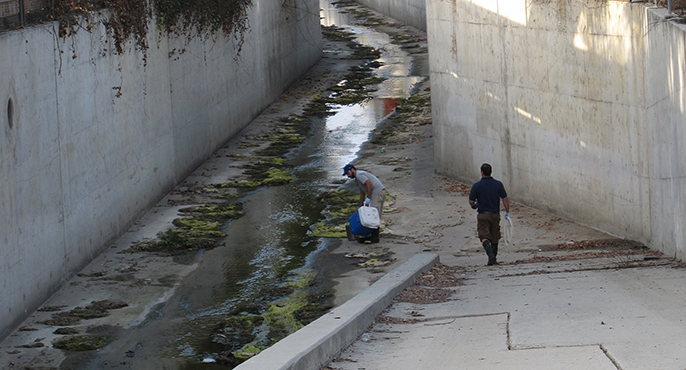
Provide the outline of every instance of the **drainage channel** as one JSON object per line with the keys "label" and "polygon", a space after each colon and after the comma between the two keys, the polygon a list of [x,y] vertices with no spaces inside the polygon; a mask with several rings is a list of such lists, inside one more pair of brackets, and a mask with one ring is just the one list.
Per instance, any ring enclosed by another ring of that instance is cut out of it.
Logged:
{"label": "drainage channel", "polygon": [[[370,99],[358,104],[335,106],[332,115],[322,118],[312,117],[311,128],[303,144],[289,153],[287,159],[294,180],[287,184],[256,189],[242,198],[244,216],[229,223],[226,232],[228,236],[221,247],[201,252],[198,268],[185,278],[168,300],[155,306],[141,325],[120,331],[115,342],[101,351],[70,355],[61,365],[66,369],[225,369],[228,361],[222,361],[221,351],[234,339],[215,332],[216,324],[230,316],[235,320],[244,320],[249,328],[262,325],[261,318],[268,303],[281,295],[285,280],[292,287],[301,284],[314,285],[324,307],[332,302],[332,278],[350,268],[344,261],[328,252],[340,243],[340,239],[314,237],[308,232],[319,219],[325,206],[317,195],[336,189],[342,182],[342,166],[355,160],[357,153],[380,122],[391,113],[400,100],[408,97],[417,83],[423,81],[423,77],[412,76],[417,64],[409,54],[393,43],[388,35],[354,23],[349,14],[341,13],[331,1],[321,0],[322,25],[339,27],[354,34],[356,42],[379,50],[381,66],[374,70],[374,75],[386,79],[377,86]],[[272,333],[253,341],[264,346],[288,333]]]}

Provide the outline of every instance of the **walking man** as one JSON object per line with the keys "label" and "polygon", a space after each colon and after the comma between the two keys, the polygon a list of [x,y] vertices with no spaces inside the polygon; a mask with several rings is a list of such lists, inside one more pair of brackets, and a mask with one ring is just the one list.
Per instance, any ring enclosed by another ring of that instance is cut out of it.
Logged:
{"label": "walking man", "polygon": [[481,167],[481,180],[474,184],[471,189],[469,196],[469,204],[473,209],[477,209],[477,226],[478,236],[488,256],[488,261],[487,265],[497,265],[498,242],[501,236],[500,229],[500,199],[502,199],[506,214],[505,219],[510,220],[509,205],[509,201],[503,184],[499,181],[491,177],[492,169],[490,164],[484,163]]}
{"label": "walking man", "polygon": [[[357,185],[360,190],[360,196],[358,204],[358,208],[364,205],[376,208],[380,218],[382,213],[383,205],[386,195],[385,188],[379,179],[369,172],[361,170],[357,170],[354,165],[348,164],[343,169],[343,175],[355,180]],[[373,229],[371,236],[371,243],[379,243],[379,229]]]}

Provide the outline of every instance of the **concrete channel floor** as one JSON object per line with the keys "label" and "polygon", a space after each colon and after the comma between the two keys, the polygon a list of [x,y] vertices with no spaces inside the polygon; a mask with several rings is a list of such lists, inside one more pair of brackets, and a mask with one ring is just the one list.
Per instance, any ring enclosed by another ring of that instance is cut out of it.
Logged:
{"label": "concrete channel floor", "polygon": [[[324,366],[306,367],[296,361],[287,364],[264,367],[259,358],[270,360],[270,349],[242,365],[239,369],[324,369],[329,370],[472,369],[686,369],[686,326],[683,313],[686,301],[681,282],[686,278],[686,271],[681,263],[652,251],[615,239],[615,245],[626,245],[618,249],[594,249],[555,251],[507,250],[500,266],[483,266],[486,257],[476,252],[461,256],[462,262],[454,265],[455,286],[423,286],[420,279],[407,290],[449,291],[449,298],[432,302],[407,300],[402,294],[377,317],[374,324]],[[301,356],[317,347],[301,348],[291,342],[290,356]],[[326,328],[311,331],[305,342],[316,343],[315,333],[327,333]],[[432,279],[435,269],[423,274]],[[350,336],[342,329],[340,336]],[[605,240],[594,245],[609,243]]]}
{"label": "concrete channel floor", "polygon": [[[243,370],[268,359],[287,344],[286,361],[259,370],[288,368],[301,370],[472,369],[619,369],[623,370],[686,369],[686,324],[684,320],[686,270],[680,262],[634,243],[518,203],[516,196],[511,196],[515,238],[510,246],[501,245],[498,266],[485,266],[486,258],[476,237],[476,214],[468,206],[466,194],[470,186],[437,174],[433,165],[433,144],[430,110],[414,114],[406,129],[381,144],[366,144],[355,164],[381,178],[393,199],[384,208],[381,243],[370,245],[344,241],[333,253],[348,256],[359,267],[338,277],[336,290],[337,306],[329,316],[338,317],[335,313],[368,299],[348,315],[371,314],[364,325],[317,327],[310,325],[239,366]],[[46,305],[76,305],[93,300],[122,296],[131,307],[92,322],[133,325],[157,302],[174,293],[169,287],[148,285],[132,288],[127,285],[105,285],[92,281],[80,284],[78,276]],[[0,345],[0,369],[53,368],[64,356],[50,347],[32,348],[19,347],[39,339],[50,342],[52,329],[36,325],[48,314],[38,312],[25,325],[40,327],[39,331],[19,331]],[[85,273],[108,267],[115,271],[139,263],[136,277],[145,280],[143,273],[174,269],[183,277],[194,266],[175,265],[157,258],[146,258],[147,270],[140,269],[141,261],[111,252],[97,258]],[[158,207],[111,251],[145,237],[152,237],[171,222],[176,213],[175,207]],[[407,279],[435,264],[434,254],[440,263],[391,301],[400,290],[390,288],[374,296],[375,283],[403,286],[408,280],[385,278],[405,268]],[[441,274],[451,276],[454,282],[440,286],[425,284]],[[187,181],[199,181],[218,164],[210,163]],[[314,354],[312,362],[299,367],[296,358]],[[325,335],[330,339],[328,352],[317,353]],[[429,80],[418,91],[428,95]],[[297,106],[295,97],[280,105]],[[504,170],[494,167],[494,174],[497,179]],[[479,171],[475,167],[472,182],[478,181]],[[306,94],[289,92],[290,97],[301,95],[306,100]],[[284,107],[273,106],[271,110],[283,112]],[[310,86],[323,82],[313,77]],[[404,28],[402,32],[422,33]],[[407,263],[416,264],[409,271]],[[486,163],[494,158],[481,158]],[[372,254],[386,257],[370,258]]]}
{"label": "concrete channel floor", "polygon": [[[542,273],[530,273],[515,265],[503,265],[492,268],[478,268],[459,274],[460,285],[451,289],[454,295],[446,302],[426,304],[396,302],[383,314],[386,319],[373,325],[368,332],[369,340],[359,340],[340,354],[326,369],[546,369],[686,369],[686,327],[683,314],[685,300],[680,282],[685,278],[684,269],[671,264],[616,269],[615,261],[609,259],[600,264],[595,261],[560,263],[568,268]],[[593,265],[587,270],[581,268],[589,264]]]}

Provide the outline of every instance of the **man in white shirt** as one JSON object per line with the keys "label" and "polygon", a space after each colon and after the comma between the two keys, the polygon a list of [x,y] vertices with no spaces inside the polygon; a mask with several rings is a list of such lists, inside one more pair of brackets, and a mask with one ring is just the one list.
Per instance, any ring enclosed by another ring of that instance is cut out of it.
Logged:
{"label": "man in white shirt", "polygon": [[[376,208],[379,214],[379,217],[381,217],[383,206],[386,196],[385,188],[379,179],[369,172],[361,170],[357,170],[354,165],[349,164],[344,167],[344,171],[343,175],[355,180],[357,185],[360,190],[360,198],[358,204],[360,208],[363,204],[369,206]],[[372,233],[370,240],[373,243],[378,243],[379,239],[379,229],[375,229]]]}

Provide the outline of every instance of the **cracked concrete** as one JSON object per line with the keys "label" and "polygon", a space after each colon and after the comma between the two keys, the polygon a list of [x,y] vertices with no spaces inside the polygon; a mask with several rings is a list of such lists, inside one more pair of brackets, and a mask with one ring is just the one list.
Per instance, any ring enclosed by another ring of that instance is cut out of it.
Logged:
{"label": "cracked concrete", "polygon": [[[686,303],[680,283],[686,276],[686,272],[679,262],[670,259],[635,258],[633,265],[626,265],[621,258],[588,258],[527,263],[507,263],[493,267],[457,263],[466,269],[455,274],[461,282],[456,287],[444,288],[452,290],[452,296],[441,303],[412,303],[396,300],[368,331],[369,340],[357,340],[325,368],[338,370],[383,369],[453,368],[460,363],[460,368],[519,369],[683,369],[686,365],[681,345],[686,337],[686,325],[679,310]],[[646,258],[654,253],[646,249]],[[526,253],[511,251],[507,254]]]}

